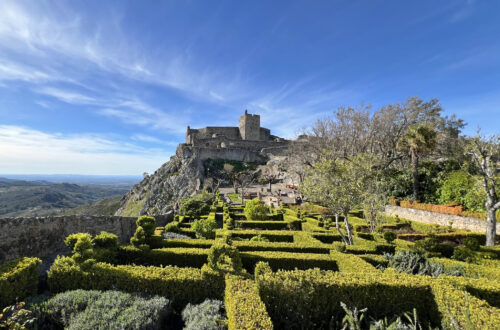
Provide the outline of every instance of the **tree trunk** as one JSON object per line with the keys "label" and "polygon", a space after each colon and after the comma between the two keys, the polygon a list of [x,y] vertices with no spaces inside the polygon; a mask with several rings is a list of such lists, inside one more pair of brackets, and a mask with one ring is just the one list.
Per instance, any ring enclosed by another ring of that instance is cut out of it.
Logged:
{"label": "tree trunk", "polygon": [[336,228],[339,234],[346,245],[350,245],[349,242],[349,241],[341,231],[340,229],[339,222],[339,214],[337,213],[335,213],[335,216]]}
{"label": "tree trunk", "polygon": [[352,232],[351,234],[350,226],[348,220],[348,211],[345,211],[344,214],[344,223],[346,228],[347,236],[349,243],[348,245],[353,245]]}
{"label": "tree trunk", "polygon": [[413,195],[414,201],[418,201],[419,199],[419,190],[418,169],[418,157],[417,152],[415,148],[412,148],[411,151],[412,172],[413,176]]}
{"label": "tree trunk", "polygon": [[496,233],[496,209],[491,207],[490,206],[487,210],[486,227],[486,246],[493,246],[495,245]]}

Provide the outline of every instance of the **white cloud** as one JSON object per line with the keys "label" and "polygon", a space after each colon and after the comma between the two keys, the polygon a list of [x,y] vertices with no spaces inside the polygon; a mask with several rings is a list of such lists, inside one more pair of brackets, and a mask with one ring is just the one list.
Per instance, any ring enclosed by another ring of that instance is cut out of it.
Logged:
{"label": "white cloud", "polygon": [[152,172],[169,159],[170,153],[162,149],[145,148],[126,142],[93,135],[68,135],[49,133],[18,126],[5,126],[0,126],[0,173],[16,173],[31,174],[44,173],[77,174],[134,175],[145,172]]}

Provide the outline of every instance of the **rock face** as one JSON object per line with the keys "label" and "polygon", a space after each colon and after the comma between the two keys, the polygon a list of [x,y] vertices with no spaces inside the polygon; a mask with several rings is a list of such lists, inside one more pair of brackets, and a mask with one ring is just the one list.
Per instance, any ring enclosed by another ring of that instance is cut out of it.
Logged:
{"label": "rock face", "polygon": [[165,214],[172,210],[173,206],[177,200],[185,196],[189,196],[199,189],[205,177],[202,159],[196,153],[188,152],[178,148],[176,155],[172,156],[169,161],[164,164],[156,171],[152,174],[147,176],[139,183],[134,186],[122,199],[122,205],[115,215],[128,216]]}

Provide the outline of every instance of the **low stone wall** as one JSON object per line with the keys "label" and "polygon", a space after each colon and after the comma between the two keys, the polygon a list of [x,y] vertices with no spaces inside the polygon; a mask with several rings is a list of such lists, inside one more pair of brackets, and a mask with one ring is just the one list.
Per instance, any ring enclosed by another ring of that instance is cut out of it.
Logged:
{"label": "low stone wall", "polygon": [[[98,234],[102,231],[110,232],[118,236],[120,243],[127,243],[136,230],[136,217],[104,216],[92,216],[74,215],[72,216],[56,216],[40,217],[18,218],[0,218],[0,264],[6,261],[17,257],[26,256],[34,256],[42,258],[48,257],[56,253],[62,253],[67,252],[64,242],[65,237],[73,233],[82,232],[87,232],[93,235]],[[163,226],[173,218],[171,214],[155,216],[157,226]]]}
{"label": "low stone wall", "polygon": [[[458,229],[467,230],[474,232],[484,233],[486,230],[486,221],[480,219],[474,218],[451,215],[415,209],[409,208],[405,208],[397,206],[387,205],[385,210],[385,214],[392,216],[398,215],[398,217],[429,224],[435,224],[443,226],[449,226],[450,222],[452,223],[452,229]],[[500,226],[497,225],[497,234],[500,234]]]}

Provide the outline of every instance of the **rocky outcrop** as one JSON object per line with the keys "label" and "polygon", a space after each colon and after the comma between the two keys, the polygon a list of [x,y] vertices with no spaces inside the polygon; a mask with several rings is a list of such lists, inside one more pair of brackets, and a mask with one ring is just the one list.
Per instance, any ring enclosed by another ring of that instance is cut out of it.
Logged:
{"label": "rocky outcrop", "polygon": [[164,164],[156,171],[152,174],[147,176],[139,183],[134,186],[122,199],[122,205],[115,214],[123,216],[152,215],[165,214],[171,210],[176,201],[183,197],[191,195],[199,189],[205,177],[203,164],[202,160],[196,152],[178,148],[176,155],[172,156],[169,161]]}

